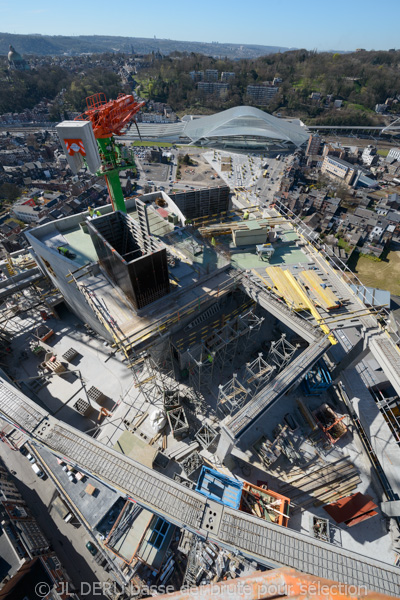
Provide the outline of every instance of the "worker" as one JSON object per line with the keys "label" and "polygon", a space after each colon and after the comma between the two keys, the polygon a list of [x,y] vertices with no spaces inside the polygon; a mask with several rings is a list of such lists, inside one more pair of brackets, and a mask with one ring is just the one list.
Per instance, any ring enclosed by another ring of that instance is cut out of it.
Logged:
{"label": "worker", "polygon": [[60,247],[57,247],[58,252],[64,256],[70,259],[72,259],[76,258],[76,254],[74,253],[66,247],[62,246],[58,246]]}
{"label": "worker", "polygon": [[243,219],[246,220],[249,218],[249,212],[246,210],[243,215]]}
{"label": "worker", "polygon": [[211,245],[215,247],[216,245],[216,241],[214,237],[212,237],[211,241]]}
{"label": "worker", "polygon": [[95,216],[98,217],[100,217],[101,216],[101,212],[98,210],[95,211]]}
{"label": "worker", "polygon": [[88,206],[88,209],[89,215],[92,219],[94,215],[94,209],[90,206]]}

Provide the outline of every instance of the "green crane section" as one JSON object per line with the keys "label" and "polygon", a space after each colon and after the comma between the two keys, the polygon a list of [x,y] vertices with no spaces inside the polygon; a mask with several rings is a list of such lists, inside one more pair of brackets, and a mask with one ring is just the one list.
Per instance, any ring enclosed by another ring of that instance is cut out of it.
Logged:
{"label": "green crane section", "polygon": [[119,210],[126,213],[126,209],[124,197],[119,176],[119,171],[128,169],[136,173],[136,167],[133,152],[126,147],[115,143],[112,137],[97,139],[101,163],[101,166],[95,175],[104,176],[106,181],[109,193],[114,210]]}

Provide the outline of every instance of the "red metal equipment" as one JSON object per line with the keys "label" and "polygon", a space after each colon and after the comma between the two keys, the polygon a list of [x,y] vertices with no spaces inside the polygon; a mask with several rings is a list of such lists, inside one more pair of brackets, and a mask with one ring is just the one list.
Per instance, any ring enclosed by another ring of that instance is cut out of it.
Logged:
{"label": "red metal equipment", "polygon": [[104,93],[98,93],[86,98],[87,110],[82,114],[78,116],[75,120],[82,120],[91,121],[95,138],[98,139],[108,138],[113,135],[121,135],[123,128],[132,120],[135,115],[145,103],[136,101],[133,95],[128,95],[120,94],[116,100],[107,101]]}
{"label": "red metal equipment", "polygon": [[377,506],[370,495],[364,494],[359,492],[342,498],[323,507],[326,512],[338,523],[344,523],[349,527],[359,523],[378,514],[374,509],[378,507]]}
{"label": "red metal equipment", "polygon": [[75,119],[91,122],[95,138],[97,142],[101,163],[101,167],[98,173],[105,177],[113,209],[126,213],[126,207],[119,177],[119,170],[135,167],[133,155],[129,161],[126,147],[123,152],[121,146],[114,143],[113,135],[121,135],[124,127],[132,120],[138,129],[134,116],[146,102],[136,102],[133,96],[120,94],[116,100],[107,101],[104,93],[98,93],[86,98],[87,110]]}
{"label": "red metal equipment", "polygon": [[368,590],[366,585],[358,586],[341,583],[298,572],[290,568],[284,567],[262,572],[255,572],[249,575],[195,588],[181,590],[167,594],[158,595],[159,600],[278,600],[290,599],[295,600],[393,600],[394,596],[384,594]]}

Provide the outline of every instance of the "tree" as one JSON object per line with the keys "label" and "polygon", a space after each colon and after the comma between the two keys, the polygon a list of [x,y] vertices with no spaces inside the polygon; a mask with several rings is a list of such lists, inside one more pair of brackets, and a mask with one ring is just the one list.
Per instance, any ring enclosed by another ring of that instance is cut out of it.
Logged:
{"label": "tree", "polygon": [[3,198],[7,200],[11,203],[15,202],[19,196],[20,196],[22,191],[17,185],[10,183],[5,183],[0,186],[0,198]]}

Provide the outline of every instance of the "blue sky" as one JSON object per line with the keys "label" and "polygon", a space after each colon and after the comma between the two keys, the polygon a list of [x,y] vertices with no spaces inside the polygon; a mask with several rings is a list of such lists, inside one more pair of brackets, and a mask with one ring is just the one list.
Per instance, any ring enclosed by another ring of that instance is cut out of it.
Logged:
{"label": "blue sky", "polygon": [[110,3],[103,0],[64,1],[56,0],[19,0],[15,2],[0,0],[0,28],[2,32],[27,34],[34,33],[61,35],[105,34],[138,37],[155,37],[189,41],[251,43],[323,50],[386,49],[399,47],[400,0],[386,0],[381,4],[375,0],[203,0],[197,2],[172,0],[114,0]]}

